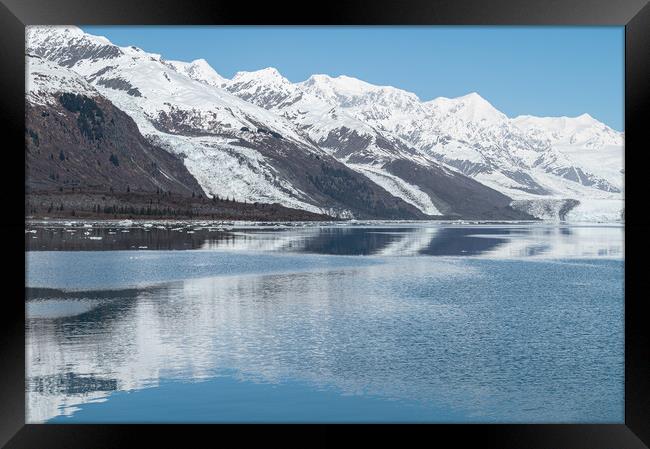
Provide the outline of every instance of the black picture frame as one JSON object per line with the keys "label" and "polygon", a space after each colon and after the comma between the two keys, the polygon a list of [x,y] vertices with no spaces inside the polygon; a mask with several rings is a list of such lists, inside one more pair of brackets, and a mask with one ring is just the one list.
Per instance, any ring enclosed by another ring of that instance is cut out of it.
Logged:
{"label": "black picture frame", "polygon": [[[331,442],[352,432],[370,442],[406,442],[414,433],[426,443],[434,444],[447,440],[455,447],[541,448],[632,449],[650,446],[650,342],[645,312],[645,269],[643,259],[648,249],[646,233],[650,225],[643,212],[645,191],[643,133],[650,95],[650,6],[646,0],[493,0],[489,1],[451,0],[367,1],[357,0],[319,3],[270,1],[262,3],[202,0],[190,2],[174,0],[0,0],[0,74],[2,146],[2,220],[5,287],[0,318],[1,354],[2,366],[0,388],[0,444],[8,448],[93,448],[154,446],[187,447],[189,439],[204,438],[215,444],[226,442],[225,437],[235,437],[238,445],[251,443],[311,446]],[[511,425],[323,425],[279,426],[257,425],[251,428],[235,425],[25,425],[24,239],[24,172],[15,168],[22,162],[18,148],[24,147],[24,26],[37,24],[113,25],[183,24],[210,25],[373,25],[625,25],[625,159],[626,191],[625,234],[625,423],[606,425],[579,424]]]}

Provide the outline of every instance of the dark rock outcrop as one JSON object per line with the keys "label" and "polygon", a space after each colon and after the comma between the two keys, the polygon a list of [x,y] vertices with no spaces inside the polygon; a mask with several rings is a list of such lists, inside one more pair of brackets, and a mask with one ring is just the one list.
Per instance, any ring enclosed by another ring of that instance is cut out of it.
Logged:
{"label": "dark rock outcrop", "polygon": [[445,215],[458,218],[512,220],[531,220],[536,218],[523,211],[513,209],[510,205],[512,200],[507,196],[470,178],[436,166],[426,167],[419,165],[407,160],[396,160],[383,166],[386,170],[412,184],[417,185],[432,198],[440,211]]}
{"label": "dark rock outcrop", "polygon": [[55,96],[57,104],[45,106],[26,103],[26,182],[28,190],[55,191],[74,187],[96,191],[117,192],[171,192],[187,196],[203,194],[203,190],[178,157],[151,144],[142,136],[133,120],[109,101],[101,97],[94,98],[68,93]]}
{"label": "dark rock outcrop", "polygon": [[240,145],[254,148],[261,153],[277,172],[280,177],[288,181],[306,195],[311,203],[331,212],[351,210],[355,217],[361,219],[424,219],[429,217],[412,205],[394,196],[361,174],[351,169],[333,157],[326,154],[317,154],[306,151],[287,139],[278,139],[271,136],[257,140],[254,146],[250,142],[240,141]]}

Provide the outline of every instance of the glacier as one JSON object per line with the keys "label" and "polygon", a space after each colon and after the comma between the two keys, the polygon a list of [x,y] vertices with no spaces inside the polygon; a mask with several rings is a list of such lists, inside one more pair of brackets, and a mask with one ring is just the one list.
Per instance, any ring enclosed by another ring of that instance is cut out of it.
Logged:
{"label": "glacier", "polygon": [[[133,118],[144,137],[182,158],[186,166],[209,196],[232,197],[250,202],[279,203],[290,207],[348,217],[356,216],[352,208],[339,204],[324,204],[323,199],[300,183],[278,159],[308,156],[312,160],[335,160],[366,179],[387,194],[432,217],[458,213],[459,197],[450,197],[440,183],[447,182],[452,190],[468,185],[465,176],[478,182],[481,190],[474,203],[492,197],[491,189],[510,199],[512,207],[540,218],[576,221],[621,221],[624,209],[624,135],[586,114],[575,117],[508,117],[475,92],[456,98],[439,97],[425,102],[413,93],[391,86],[377,86],[352,77],[315,74],[300,82],[291,82],[275,68],[236,73],[230,80],[220,75],[203,58],[189,62],[173,61],[132,46],[118,47],[104,37],[91,35],[76,27],[31,26],[27,28],[27,53],[49,61],[40,65],[28,82],[27,95],[35,103],[47,101],[46,91],[67,91],[104,96]],[[407,178],[393,167],[405,163],[423,170],[423,176]],[[276,138],[273,156],[266,149],[271,135]],[[421,181],[425,177],[437,177],[435,183]]]}

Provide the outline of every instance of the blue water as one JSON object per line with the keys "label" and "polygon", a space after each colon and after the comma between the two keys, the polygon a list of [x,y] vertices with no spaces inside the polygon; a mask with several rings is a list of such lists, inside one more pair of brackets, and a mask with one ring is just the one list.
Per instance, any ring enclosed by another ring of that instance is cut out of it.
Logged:
{"label": "blue water", "polygon": [[367,258],[329,257],[314,255],[285,255],[257,253],[253,255],[244,253],[205,251],[107,251],[102,252],[88,251],[27,252],[27,270],[28,286],[35,288],[49,288],[69,290],[114,289],[154,285],[162,283],[215,276],[239,276],[252,274],[283,273],[360,266],[375,264],[380,261]]}
{"label": "blue water", "polygon": [[[438,255],[429,248],[466,248],[466,242],[440,241],[440,232],[413,232],[369,229],[362,254],[341,255],[342,242],[324,245],[321,232],[306,238],[303,231],[285,231],[281,238],[272,233],[246,237],[247,244],[187,251],[36,251],[27,253],[28,294],[27,309],[27,421],[32,422],[561,422],[623,422],[624,336],[623,258],[615,256],[623,244],[620,230],[538,232],[525,228],[516,233],[476,230],[448,236],[494,241],[467,255]],[[284,245],[294,233],[299,244]]]}
{"label": "blue water", "polygon": [[390,400],[370,395],[343,394],[333,389],[326,389],[295,381],[287,381],[280,383],[271,383],[244,381],[228,376],[218,376],[202,382],[181,382],[165,381],[155,388],[144,389],[136,392],[116,392],[111,397],[109,406],[105,403],[84,404],[78,414],[68,417],[60,416],[50,419],[50,423],[89,422],[114,423],[299,423],[362,423],[385,422],[390,423],[463,422],[464,415],[446,407],[437,410],[433,404],[425,405],[414,401]]}

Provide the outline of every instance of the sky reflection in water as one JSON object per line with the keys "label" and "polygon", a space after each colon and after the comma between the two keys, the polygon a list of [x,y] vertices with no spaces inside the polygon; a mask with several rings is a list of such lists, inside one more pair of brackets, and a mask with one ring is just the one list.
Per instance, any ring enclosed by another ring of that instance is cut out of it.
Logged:
{"label": "sky reflection in water", "polygon": [[[28,421],[97,422],[331,421],[530,422],[623,422],[623,236],[621,227],[497,226],[418,226],[251,229],[231,230],[197,238],[198,251],[82,251],[30,251],[27,255],[28,295],[27,326]],[[130,230],[129,244],[137,242],[137,232],[152,240],[152,230]],[[64,242],[67,247],[84,244],[80,236]],[[44,238],[48,230],[40,229],[25,236]]]}

